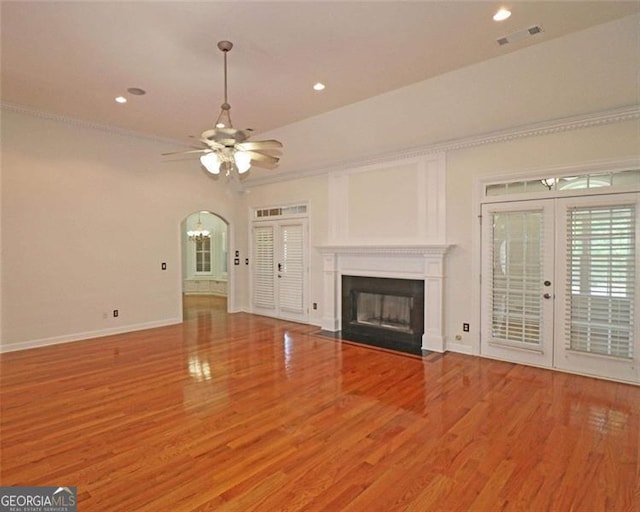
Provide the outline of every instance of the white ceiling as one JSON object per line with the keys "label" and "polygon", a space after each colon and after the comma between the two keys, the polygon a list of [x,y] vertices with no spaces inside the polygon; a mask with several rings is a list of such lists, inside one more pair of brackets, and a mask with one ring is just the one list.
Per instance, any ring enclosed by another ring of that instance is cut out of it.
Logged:
{"label": "white ceiling", "polygon": [[[331,1],[135,2],[13,2],[2,2],[2,102],[37,110],[182,141],[213,126],[223,97],[223,58],[215,43],[226,38],[236,45],[229,54],[229,99],[234,126],[263,132],[484,60],[640,11],[640,2],[586,1],[510,1],[513,17],[499,24],[491,18],[501,3],[490,1],[335,2]],[[495,39],[537,24],[543,25],[544,33],[501,48]],[[113,101],[129,87],[144,88],[148,93],[121,106]],[[318,94],[311,87],[318,80],[327,84],[326,90]]]}

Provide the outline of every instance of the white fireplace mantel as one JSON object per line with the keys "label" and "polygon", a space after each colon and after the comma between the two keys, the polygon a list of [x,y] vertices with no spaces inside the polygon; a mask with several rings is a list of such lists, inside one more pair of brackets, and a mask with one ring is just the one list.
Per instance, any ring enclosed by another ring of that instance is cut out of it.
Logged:
{"label": "white fireplace mantel", "polygon": [[447,244],[431,244],[349,245],[326,245],[318,247],[323,256],[323,306],[322,329],[333,332],[341,330],[341,288],[342,275],[350,275],[372,277],[383,277],[425,280],[425,309],[424,314],[425,324],[421,349],[439,352],[445,352],[445,339],[443,329],[444,256],[451,246]]}

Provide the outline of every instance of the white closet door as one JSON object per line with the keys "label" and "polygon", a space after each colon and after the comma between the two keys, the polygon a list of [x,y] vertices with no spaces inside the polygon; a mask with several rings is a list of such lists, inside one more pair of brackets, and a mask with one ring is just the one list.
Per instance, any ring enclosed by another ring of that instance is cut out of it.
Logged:
{"label": "white closet door", "polygon": [[484,204],[482,212],[482,314],[481,353],[490,357],[539,366],[552,366],[553,360],[554,297],[553,291],[554,259],[554,200],[542,200],[510,203]]}
{"label": "white closet door", "polygon": [[558,201],[559,216],[558,229],[559,252],[558,263],[562,268],[558,285],[558,306],[556,334],[556,366],[566,370],[624,380],[640,382],[638,334],[638,284],[639,194],[625,194],[563,199]]}

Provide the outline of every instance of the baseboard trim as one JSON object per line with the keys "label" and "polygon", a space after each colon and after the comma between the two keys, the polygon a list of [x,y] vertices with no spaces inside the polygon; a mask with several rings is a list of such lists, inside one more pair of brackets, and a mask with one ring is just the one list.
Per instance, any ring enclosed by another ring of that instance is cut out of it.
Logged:
{"label": "baseboard trim", "polygon": [[0,353],[5,353],[17,351],[26,350],[48,346],[73,342],[131,332],[177,324],[182,323],[182,318],[175,317],[156,321],[122,326],[108,329],[71,334],[53,337],[8,344],[0,344]]}
{"label": "baseboard trim", "polygon": [[446,351],[464,354],[469,355],[474,355],[472,346],[463,344],[457,343],[452,343],[446,342]]}

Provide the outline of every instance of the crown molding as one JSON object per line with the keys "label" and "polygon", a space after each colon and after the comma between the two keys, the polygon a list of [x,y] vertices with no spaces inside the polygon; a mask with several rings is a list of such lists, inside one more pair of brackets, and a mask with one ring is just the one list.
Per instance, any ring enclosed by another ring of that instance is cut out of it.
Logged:
{"label": "crown molding", "polygon": [[25,106],[4,102],[0,102],[0,110],[5,111],[14,112],[46,120],[50,120],[77,127],[100,131],[121,136],[142,139],[154,142],[159,142],[163,144],[180,145],[185,145],[184,141],[157,136],[136,131],[122,128],[111,125],[92,122],[49,112],[36,110]]}
{"label": "crown molding", "polygon": [[409,159],[418,158],[438,153],[475,147],[514,140],[588,128],[601,125],[612,124],[631,120],[640,119],[640,105],[632,105],[598,112],[550,120],[541,122],[464,138],[453,139],[433,144],[412,147],[363,158],[342,161],[326,166],[310,168],[257,178],[247,178],[244,186],[255,186],[287,181],[325,174],[355,168],[388,163]]}
{"label": "crown molding", "polygon": [[323,254],[338,254],[361,255],[390,255],[394,254],[427,256],[425,255],[444,255],[452,245],[448,244],[436,243],[428,244],[423,244],[336,244],[322,245],[315,247]]}
{"label": "crown molding", "polygon": [[[449,140],[432,144],[411,147],[371,156],[337,162],[328,166],[314,167],[256,178],[248,177],[238,184],[236,192],[246,192],[248,187],[288,181],[326,174],[343,170],[413,159],[454,150],[464,149],[525,138],[545,135],[640,119],[640,105],[631,105],[592,113],[555,119],[480,135]],[[156,136],[105,124],[97,123],[34,109],[12,103],[0,102],[0,109],[89,129],[101,131],[121,136],[137,138],[169,145],[184,144],[184,141]]]}

